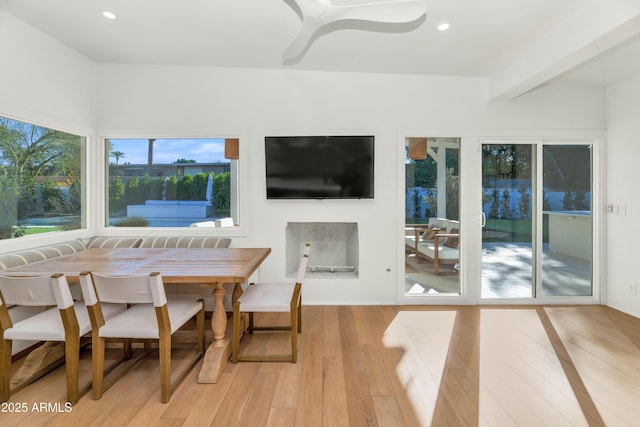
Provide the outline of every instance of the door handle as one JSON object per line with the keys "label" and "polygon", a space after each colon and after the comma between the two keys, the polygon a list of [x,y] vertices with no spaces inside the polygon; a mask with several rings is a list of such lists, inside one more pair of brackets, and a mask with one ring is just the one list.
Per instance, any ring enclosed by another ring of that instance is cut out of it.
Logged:
{"label": "door handle", "polygon": [[484,212],[481,212],[481,219],[480,224],[481,222],[481,226],[483,229],[486,225],[486,216]]}

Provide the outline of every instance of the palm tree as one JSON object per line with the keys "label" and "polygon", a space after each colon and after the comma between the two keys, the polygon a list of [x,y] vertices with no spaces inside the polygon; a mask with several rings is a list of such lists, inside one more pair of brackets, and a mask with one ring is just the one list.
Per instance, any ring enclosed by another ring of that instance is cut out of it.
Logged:
{"label": "palm tree", "polygon": [[125,153],[120,151],[113,151],[109,154],[111,154],[111,156],[115,157],[115,161],[116,165],[118,165],[119,159],[125,157]]}
{"label": "palm tree", "polygon": [[148,173],[151,177],[152,175],[153,161],[153,155],[154,143],[155,139],[148,139],[148,167]]}

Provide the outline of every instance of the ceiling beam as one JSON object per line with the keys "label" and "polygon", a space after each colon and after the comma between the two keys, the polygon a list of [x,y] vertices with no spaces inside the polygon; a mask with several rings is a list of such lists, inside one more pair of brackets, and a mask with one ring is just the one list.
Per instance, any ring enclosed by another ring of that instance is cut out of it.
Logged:
{"label": "ceiling beam", "polygon": [[495,70],[489,78],[489,100],[507,100],[515,98],[552,82],[557,77],[603,57],[617,48],[640,37],[640,3],[626,0],[613,0],[609,2],[592,2],[579,12],[557,22],[552,26],[541,30],[539,34],[531,37],[531,41],[516,52],[496,62]]}

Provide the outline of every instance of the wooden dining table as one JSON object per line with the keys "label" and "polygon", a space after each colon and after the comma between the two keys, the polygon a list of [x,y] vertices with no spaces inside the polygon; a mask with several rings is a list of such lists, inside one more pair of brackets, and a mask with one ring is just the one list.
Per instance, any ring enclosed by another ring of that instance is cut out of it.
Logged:
{"label": "wooden dining table", "polygon": [[227,333],[227,318],[223,301],[225,293],[224,283],[235,283],[232,299],[237,298],[242,292],[241,284],[246,282],[271,252],[271,248],[96,248],[29,264],[5,270],[12,274],[64,273],[70,282],[76,280],[81,272],[88,271],[112,275],[133,275],[159,272],[162,276],[164,283],[195,284],[213,288],[212,292],[215,302],[211,323],[213,341],[206,352],[198,378],[198,383],[216,383],[226,364],[230,354],[230,338]]}

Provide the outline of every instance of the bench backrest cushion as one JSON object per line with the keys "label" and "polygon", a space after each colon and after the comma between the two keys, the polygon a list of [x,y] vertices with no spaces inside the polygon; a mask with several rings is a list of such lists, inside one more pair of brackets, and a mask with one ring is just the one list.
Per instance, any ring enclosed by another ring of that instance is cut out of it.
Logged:
{"label": "bench backrest cushion", "polygon": [[87,249],[104,248],[137,248],[142,240],[142,238],[136,237],[116,237],[100,236],[96,236],[91,239],[87,246]]}
{"label": "bench backrest cushion", "polygon": [[231,242],[231,239],[226,237],[204,236],[193,236],[189,237],[181,236],[150,236],[144,238],[140,244],[139,248],[228,248]]}
{"label": "bench backrest cushion", "polygon": [[86,247],[82,240],[78,239],[70,241],[37,248],[4,254],[0,255],[0,270],[4,270],[15,267],[26,265],[30,263],[49,259],[64,255],[80,252],[86,250]]}

